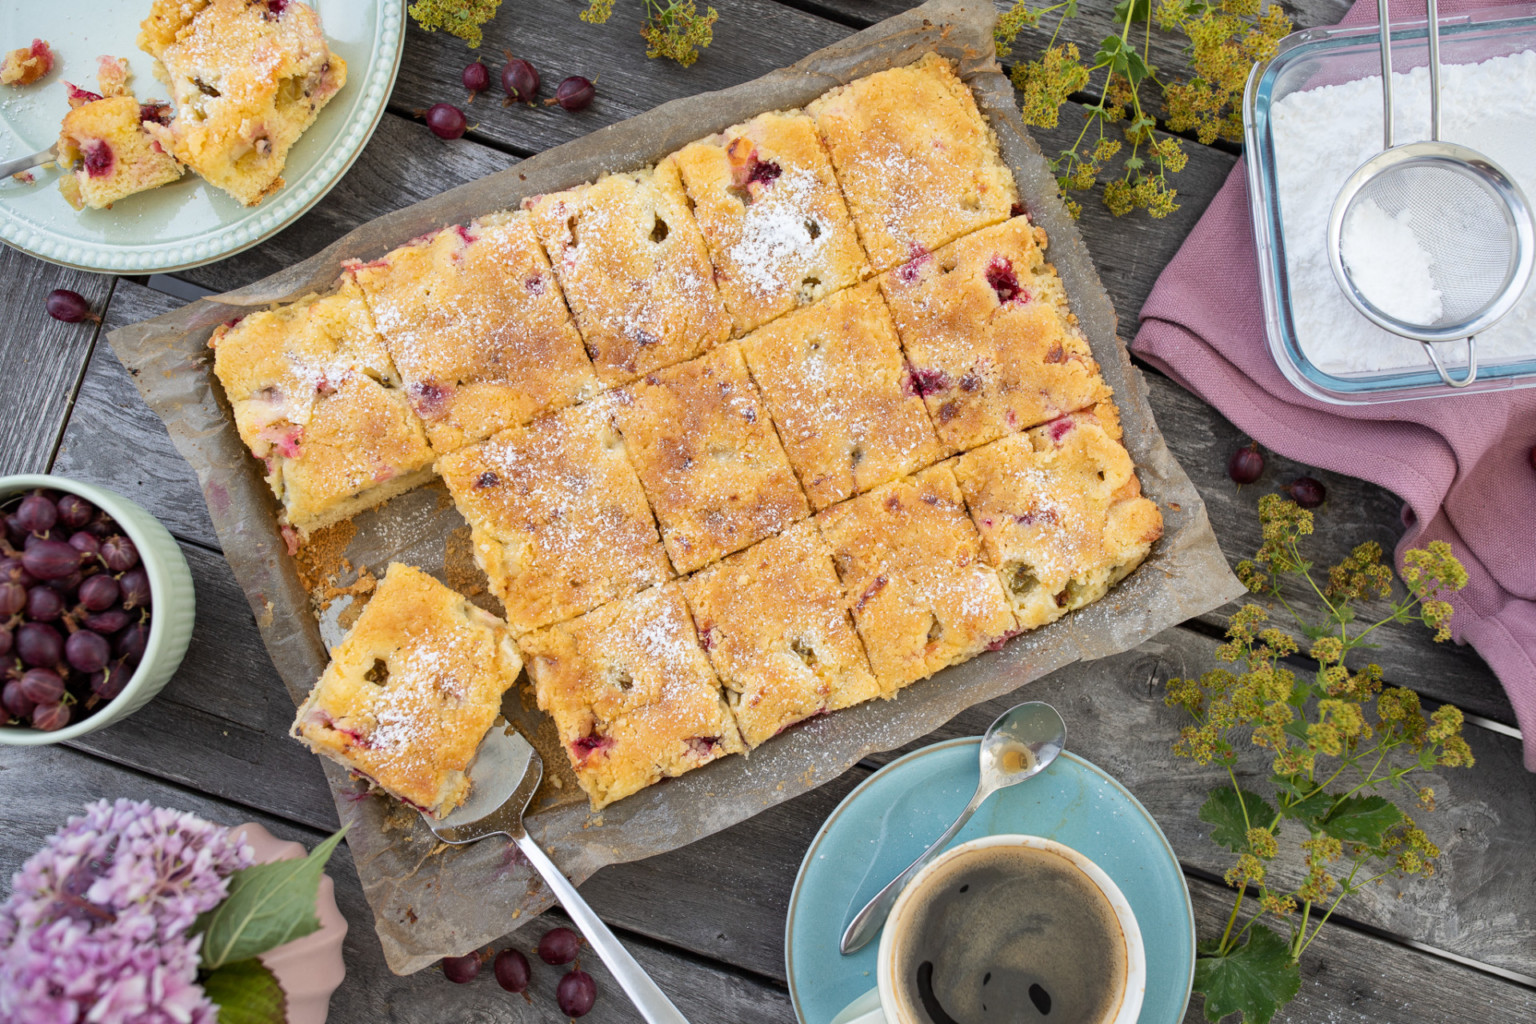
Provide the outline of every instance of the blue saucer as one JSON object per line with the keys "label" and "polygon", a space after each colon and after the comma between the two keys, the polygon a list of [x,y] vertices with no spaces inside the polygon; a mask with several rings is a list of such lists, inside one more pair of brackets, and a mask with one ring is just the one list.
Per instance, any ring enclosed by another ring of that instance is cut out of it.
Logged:
{"label": "blue saucer", "polygon": [[[788,979],[792,1001],[802,1024],[826,1024],[850,1002],[874,986],[878,939],[847,958],[838,953],[839,938],[856,911],[930,844],[964,807],[978,782],[978,737],[941,742],[906,755],[876,772],[847,796],[825,822],[805,854],[789,904],[785,941]],[[991,796],[950,845],[991,834],[1016,833],[1049,837],[1078,850],[1098,864],[1122,890],[1136,915],[1146,950],[1148,983],[1138,1024],[1176,1024],[1183,1019],[1189,998],[1195,958],[1194,922],[1189,894],[1176,857],[1148,812],[1126,789],[1096,766],[1066,751],[1040,776]]]}

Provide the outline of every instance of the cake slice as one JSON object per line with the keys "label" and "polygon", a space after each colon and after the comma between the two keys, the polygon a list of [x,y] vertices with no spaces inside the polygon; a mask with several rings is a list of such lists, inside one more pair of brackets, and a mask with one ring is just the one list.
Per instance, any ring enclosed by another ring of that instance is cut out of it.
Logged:
{"label": "cake slice", "polygon": [[600,401],[556,412],[440,458],[437,466],[458,508],[471,526],[475,554],[516,635],[560,621],[670,578],[672,573],[639,482],[627,458],[623,442]]}
{"label": "cake slice", "polygon": [[833,551],[833,560],[850,601],[855,625],[883,691],[889,693],[975,655],[1013,635],[1018,627],[995,571],[982,561],[980,539],[966,512],[959,488],[948,465],[940,464],[911,477],[898,480],[818,513],[814,520]]}
{"label": "cake slice", "polygon": [[464,801],[470,787],[467,772],[485,736],[500,712],[503,695],[517,677],[523,664],[504,623],[418,569],[394,562],[346,637],[331,652],[331,661],[299,710],[290,733],[314,751],[346,767],[395,798],[440,819]]}
{"label": "cake slice", "polygon": [[338,292],[323,298],[310,297],[218,327],[208,342],[215,352],[214,369],[232,407],[242,441],[267,468],[266,480],[282,505],[291,548],[311,532],[367,509],[430,479],[433,455],[419,420],[412,413],[356,284],[344,278]]}
{"label": "cake slice", "polygon": [[820,509],[938,461],[944,455],[922,401],[911,388],[893,322],[874,282],[836,293],[808,308],[796,311],[747,335],[740,343],[753,378],[761,390],[782,443],[813,508]]}
{"label": "cake slice", "polygon": [[771,112],[690,145],[673,155],[709,250],[717,283],[738,335],[746,332],[788,311],[858,282],[869,270],[829,160],[810,118],[799,112]]}
{"label": "cake slice", "polygon": [[1013,434],[963,455],[954,462],[954,471],[982,540],[986,560],[995,567],[1022,628],[1033,629],[1097,600],[1142,562],[1162,532],[1162,518],[1156,504],[1142,496],[1132,460],[1120,442],[1121,433],[1115,406],[1106,402],[1021,434]]}
{"label": "cake slice", "polygon": [[833,567],[830,550],[812,523],[806,521],[695,574],[682,584],[703,646],[726,690],[729,704],[746,746],[753,748],[797,722],[879,696],[881,692],[850,621],[845,594]]}
{"label": "cake slice", "polygon": [[181,161],[246,206],[254,205],[284,185],[282,174],[290,150],[346,80],[346,63],[329,48],[315,9],[297,0],[156,0],[138,38],[139,47],[155,57],[171,90],[176,113],[169,125],[157,130],[162,141]]}
{"label": "cake slice", "polygon": [[550,714],[577,777],[596,811],[665,778],[677,776],[726,755],[743,751],[743,744],[710,663],[700,645],[678,584],[668,583],[599,608],[579,618],[521,638],[539,708]]}
{"label": "cake slice", "polygon": [[379,330],[407,386],[412,405],[425,422],[433,447],[441,454],[593,395],[599,386],[526,212],[495,214],[415,240],[370,263],[352,265],[351,270],[365,293]]}
{"label": "cake slice", "polygon": [[883,272],[970,232],[1007,218],[1018,199],[1012,174],[999,155],[994,134],[981,115],[971,93],[950,62],[930,52],[915,63],[870,75],[828,92],[807,107],[825,141],[862,242],[875,272]]}
{"label": "cake slice", "polygon": [[[106,209],[126,197],[179,180],[184,168],[168,153],[154,133],[168,117],[168,108],[154,102],[143,104],[124,91],[126,76],[114,88],[104,85],[105,95],[83,91],[67,83],[71,109],[64,117],[56,150],[58,163],[65,172],[59,179],[60,192],[73,208]],[[106,64],[111,58],[103,58],[103,68],[118,66]]]}
{"label": "cake slice", "polygon": [[547,253],[598,376],[608,385],[621,384],[651,371],[692,357],[729,337],[731,322],[718,294],[703,239],[691,213],[675,164],[665,162],[654,169],[605,176],[592,184],[524,200],[533,215],[534,228]]}
{"label": "cake slice", "polygon": [[1059,277],[1044,257],[1045,233],[1017,216],[907,263],[880,278],[911,368],[910,388],[923,396],[940,437],[952,452],[971,449],[1010,432],[1026,429],[1100,401],[1109,395],[1095,360],[1068,307]]}
{"label": "cake slice", "polygon": [[701,358],[655,373],[614,395],[614,414],[643,487],[658,520],[668,554],[679,573],[687,573],[762,539],[809,515],[805,498],[753,385],[738,347],[732,342]]}

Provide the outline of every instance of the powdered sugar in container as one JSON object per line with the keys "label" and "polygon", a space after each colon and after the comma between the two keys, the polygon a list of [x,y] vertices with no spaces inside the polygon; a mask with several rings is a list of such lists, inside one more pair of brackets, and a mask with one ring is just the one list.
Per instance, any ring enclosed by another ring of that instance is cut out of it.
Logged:
{"label": "powdered sugar in container", "polygon": [[[1478,375],[1472,385],[1458,390],[1443,383],[1417,342],[1390,334],[1371,324],[1343,297],[1328,265],[1327,216],[1344,178],[1381,148],[1382,127],[1379,34],[1374,25],[1306,30],[1283,39],[1274,58],[1255,67],[1247,83],[1244,105],[1249,190],[1268,340],[1277,364],[1297,389],[1317,399],[1338,404],[1376,403],[1536,386],[1536,282],[1503,320],[1478,336]],[[1468,12],[1440,19],[1446,139],[1486,151],[1531,195],[1536,197],[1536,4]],[[1393,24],[1395,134],[1400,142],[1429,138],[1427,25],[1422,21]],[[1426,256],[1414,246],[1395,244],[1390,223],[1380,234],[1380,265],[1409,291],[1429,281]],[[1446,345],[1447,366],[1463,369],[1465,345]]]}

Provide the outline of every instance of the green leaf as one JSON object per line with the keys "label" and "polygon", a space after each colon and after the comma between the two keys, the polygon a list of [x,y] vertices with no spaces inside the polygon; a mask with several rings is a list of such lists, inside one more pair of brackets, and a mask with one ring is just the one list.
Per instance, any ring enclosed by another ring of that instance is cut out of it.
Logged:
{"label": "green leaf", "polygon": [[250,958],[226,964],[204,976],[201,983],[210,1000],[218,1006],[218,1024],[285,1024],[287,1007],[285,994],[272,972],[256,958]]}
{"label": "green leaf", "polygon": [[1151,9],[1151,0],[1121,0],[1114,6],[1114,12],[1117,23],[1124,25],[1128,15],[1132,23],[1149,20]]}
{"label": "green leaf", "polygon": [[[1248,848],[1246,832],[1250,824],[1254,827],[1267,827],[1276,815],[1274,808],[1260,796],[1249,791],[1240,791],[1228,786],[1213,790],[1199,812],[1199,818],[1215,826],[1211,835],[1212,840],[1236,852],[1246,852]],[[1244,809],[1246,804],[1247,818],[1245,822]]]}
{"label": "green leaf", "polygon": [[1359,843],[1374,849],[1382,845],[1385,833],[1403,819],[1402,811],[1382,796],[1357,796],[1341,799],[1320,823],[1322,830],[1328,835],[1345,842]]}
{"label": "green leaf", "polygon": [[229,963],[241,961],[318,930],[320,925],[315,910],[319,881],[329,857],[345,831],[345,827],[317,846],[306,858],[256,865],[231,875],[228,897],[219,905],[199,917],[191,932],[204,935],[200,961],[205,970],[213,971]]}
{"label": "green leaf", "polygon": [[1310,723],[1304,718],[1296,718],[1286,723],[1281,729],[1284,733],[1305,743],[1309,742],[1308,728]]}
{"label": "green leaf", "polygon": [[1148,76],[1149,72],[1147,66],[1134,48],[1128,46],[1122,37],[1116,35],[1105,38],[1095,55],[1094,60],[1096,66],[1108,66],[1113,73],[1118,73],[1127,78],[1133,88]]}
{"label": "green leaf", "polygon": [[1280,802],[1280,815],[1303,822],[1310,831],[1317,831],[1320,826],[1318,821],[1331,807],[1334,797],[1319,786],[1301,776],[1294,782],[1288,779],[1280,782],[1280,777],[1276,777],[1277,784],[1283,786],[1287,797]]}
{"label": "green leaf", "polygon": [[1215,1022],[1232,1013],[1240,1013],[1245,1024],[1268,1024],[1278,1009],[1297,995],[1301,981],[1299,967],[1291,958],[1288,944],[1271,930],[1261,925],[1252,925],[1247,943],[1222,957],[1201,957],[1196,960],[1193,988],[1204,996],[1204,1013],[1207,1020]]}
{"label": "green leaf", "polygon": [[1078,12],[1078,0],[1067,0],[1063,9],[1063,14],[1064,18],[1071,18],[1076,16]]}

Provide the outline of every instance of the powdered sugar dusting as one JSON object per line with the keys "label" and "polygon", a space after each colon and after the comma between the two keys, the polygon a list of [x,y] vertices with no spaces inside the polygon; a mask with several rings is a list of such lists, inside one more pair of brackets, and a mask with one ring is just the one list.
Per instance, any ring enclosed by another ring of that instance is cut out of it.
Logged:
{"label": "powdered sugar dusting", "polygon": [[795,169],[781,175],[759,193],[759,197],[745,210],[740,238],[729,248],[729,259],[742,279],[758,297],[771,297],[789,288],[798,287],[806,272],[817,267],[824,255],[831,232],[818,223],[816,208],[821,186],[815,175],[806,169]]}

